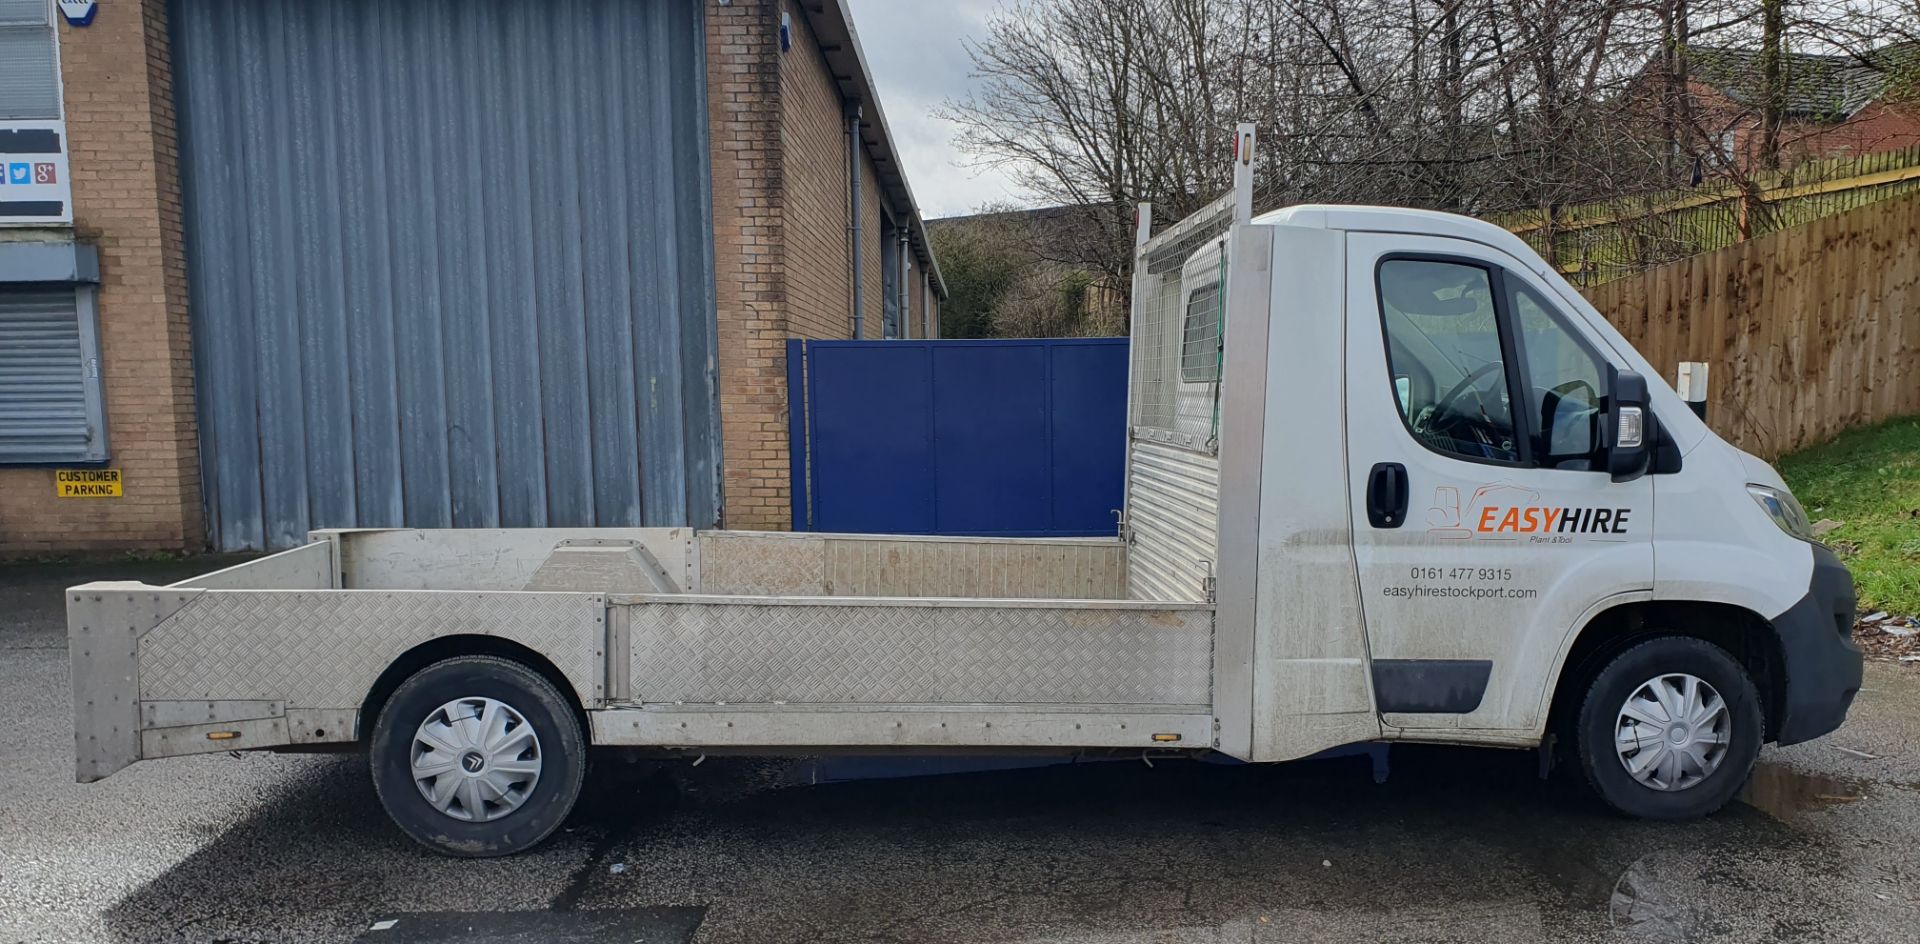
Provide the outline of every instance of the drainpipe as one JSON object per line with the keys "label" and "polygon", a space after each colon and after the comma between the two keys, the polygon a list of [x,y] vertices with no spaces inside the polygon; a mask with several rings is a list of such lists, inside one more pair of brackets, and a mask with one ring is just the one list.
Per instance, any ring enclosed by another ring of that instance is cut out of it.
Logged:
{"label": "drainpipe", "polygon": [[861,254],[860,143],[859,132],[862,110],[858,104],[849,104],[846,109],[848,147],[849,199],[849,221],[848,226],[850,250],[851,325],[852,339],[862,339],[863,317],[861,274]]}
{"label": "drainpipe", "polygon": [[909,231],[902,227],[898,237],[897,308],[897,337],[905,338],[911,310],[909,289],[911,268]]}

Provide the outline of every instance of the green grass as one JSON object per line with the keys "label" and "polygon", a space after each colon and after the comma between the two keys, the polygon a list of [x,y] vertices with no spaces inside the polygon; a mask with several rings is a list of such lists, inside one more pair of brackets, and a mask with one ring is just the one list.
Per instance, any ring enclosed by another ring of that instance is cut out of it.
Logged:
{"label": "green grass", "polygon": [[1920,615],[1920,416],[1850,431],[1831,441],[1783,458],[1777,466],[1814,521],[1828,518],[1842,523],[1821,538],[1843,558],[1854,575],[1862,614],[1882,609],[1898,615]]}

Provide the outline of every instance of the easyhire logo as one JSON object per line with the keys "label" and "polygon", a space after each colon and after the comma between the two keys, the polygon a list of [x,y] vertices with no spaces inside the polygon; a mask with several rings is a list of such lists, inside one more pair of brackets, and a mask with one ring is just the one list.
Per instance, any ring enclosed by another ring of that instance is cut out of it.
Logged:
{"label": "easyhire logo", "polygon": [[1544,505],[1538,490],[1508,483],[1495,483],[1480,486],[1464,499],[1456,486],[1438,486],[1427,514],[1429,537],[1444,540],[1462,541],[1480,538],[1491,540],[1523,540],[1537,544],[1571,544],[1575,536],[1608,536],[1629,534],[1635,509],[1624,507],[1580,507]]}
{"label": "easyhire logo", "polygon": [[1499,533],[1532,534],[1537,533],[1593,534],[1626,534],[1631,508],[1551,508],[1536,506],[1507,506],[1490,505],[1481,507],[1475,530],[1482,534]]}

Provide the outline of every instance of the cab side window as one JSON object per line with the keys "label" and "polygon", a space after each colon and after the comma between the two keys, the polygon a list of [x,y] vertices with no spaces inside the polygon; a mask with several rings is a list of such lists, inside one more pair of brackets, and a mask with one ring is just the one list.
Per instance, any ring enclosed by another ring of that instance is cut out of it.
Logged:
{"label": "cab side window", "polygon": [[1380,264],[1377,279],[1394,393],[1403,418],[1412,434],[1430,449],[1482,462],[1517,463],[1523,460],[1509,397],[1508,371],[1490,270],[1476,265],[1420,259],[1390,259]]}
{"label": "cab side window", "polygon": [[1532,437],[1532,454],[1538,466],[1582,470],[1600,468],[1601,428],[1607,374],[1603,365],[1536,292],[1512,278],[1507,278],[1508,300],[1524,374],[1525,418]]}
{"label": "cab side window", "polygon": [[1194,290],[1188,297],[1183,325],[1180,362],[1182,382],[1190,383],[1213,383],[1219,380],[1221,352],[1220,317],[1224,299],[1220,282],[1215,281]]}

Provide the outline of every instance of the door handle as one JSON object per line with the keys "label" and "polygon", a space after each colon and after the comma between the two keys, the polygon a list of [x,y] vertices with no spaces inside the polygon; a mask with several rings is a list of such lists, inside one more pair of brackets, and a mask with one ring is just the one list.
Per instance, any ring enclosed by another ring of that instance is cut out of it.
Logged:
{"label": "door handle", "polygon": [[1409,500],[1408,476],[1404,464],[1383,462],[1374,465],[1370,471],[1367,492],[1367,511],[1370,524],[1376,528],[1392,529],[1400,527],[1404,523]]}

